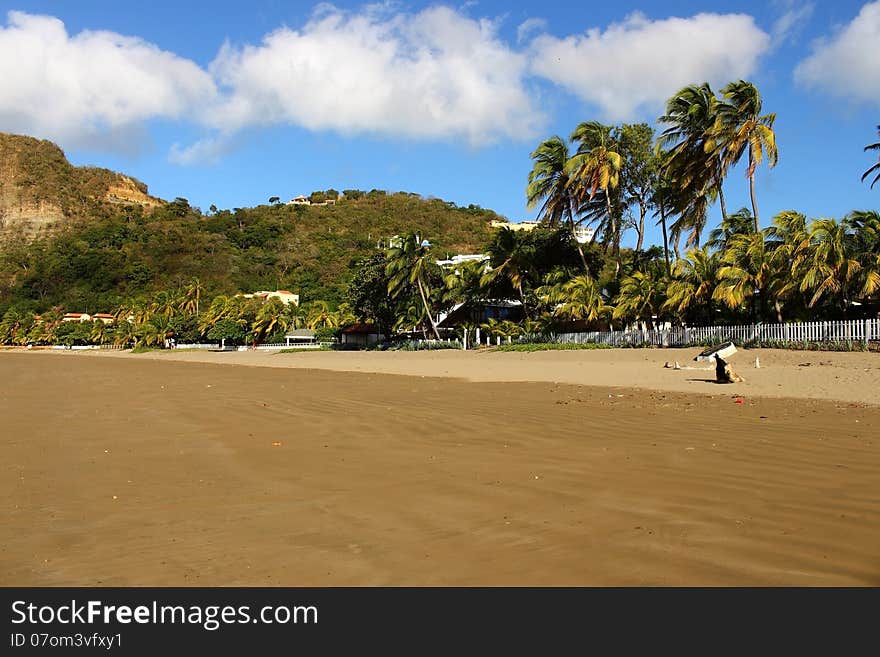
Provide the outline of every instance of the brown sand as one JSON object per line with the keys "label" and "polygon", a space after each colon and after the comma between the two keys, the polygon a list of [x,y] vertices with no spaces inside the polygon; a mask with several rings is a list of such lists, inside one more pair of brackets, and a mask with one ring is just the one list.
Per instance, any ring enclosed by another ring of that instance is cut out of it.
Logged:
{"label": "brown sand", "polygon": [[[663,360],[680,360],[673,352],[617,351],[528,354],[173,354],[174,358],[236,362],[380,368],[454,376],[465,370],[471,378],[527,375],[566,382],[577,375],[602,387],[565,384],[469,382],[440,378],[173,362],[128,355],[118,358],[78,354],[0,353],[0,445],[4,474],[1,480],[0,585],[880,585],[880,407],[877,403],[878,355],[761,352],[762,370],[746,368],[741,354],[732,361],[748,381],[728,387],[707,383],[710,372],[662,370]],[[637,382],[649,388],[655,381],[703,395],[608,387]],[[772,398],[779,377],[792,377],[782,390],[797,399]],[[839,397],[843,388],[852,394],[834,403],[810,398],[813,394]]]}
{"label": "brown sand", "polygon": [[[618,349],[508,353],[491,351],[465,352],[454,350],[413,352],[302,352],[292,353],[254,352],[159,351],[136,355],[140,359],[174,360],[270,367],[282,367],[458,378],[472,381],[523,382],[541,381],[572,384],[614,386],[704,394],[730,394],[731,390],[748,396],[820,399],[880,405],[880,353],[811,352],[761,349],[741,350],[729,359],[731,364],[747,381],[743,384],[717,388],[713,363],[692,361],[700,348],[685,349]],[[133,357],[127,352],[102,351],[79,354],[93,357]],[[676,362],[685,367],[698,369],[665,369],[663,364]],[[760,369],[755,368],[755,358],[760,358]]]}

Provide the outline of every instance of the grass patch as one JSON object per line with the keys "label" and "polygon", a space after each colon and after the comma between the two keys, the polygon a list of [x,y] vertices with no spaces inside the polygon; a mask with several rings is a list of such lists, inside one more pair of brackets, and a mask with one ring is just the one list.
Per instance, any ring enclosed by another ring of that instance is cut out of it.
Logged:
{"label": "grass patch", "polygon": [[501,345],[494,347],[494,351],[511,352],[528,352],[558,350],[572,350],[611,349],[616,348],[610,345],[593,343],[585,343],[581,344],[573,343],[527,343],[523,344],[515,344]]}
{"label": "grass patch", "polygon": [[134,347],[131,351],[131,353],[136,354],[152,352],[156,351],[160,351],[164,350],[159,348],[153,347],[143,346]]}
{"label": "grass patch", "polygon": [[318,352],[325,351],[332,351],[332,348],[325,346],[321,346],[316,348],[286,348],[275,352],[279,354],[292,353]]}

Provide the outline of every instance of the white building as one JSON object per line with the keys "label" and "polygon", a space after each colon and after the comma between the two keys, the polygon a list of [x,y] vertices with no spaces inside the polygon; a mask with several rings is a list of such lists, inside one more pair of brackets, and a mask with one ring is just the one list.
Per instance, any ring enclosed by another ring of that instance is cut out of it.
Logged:
{"label": "white building", "polygon": [[265,301],[271,298],[278,298],[286,305],[293,304],[299,307],[300,298],[298,294],[295,294],[287,290],[278,290],[274,291],[259,291],[252,293],[239,295],[245,298],[259,298]]}
{"label": "white building", "polygon": [[466,262],[484,262],[489,260],[489,256],[484,254],[460,254],[444,260],[437,260],[436,264],[446,269],[453,268]]}
{"label": "white building", "polygon": [[583,244],[590,242],[593,239],[595,232],[594,228],[582,225],[575,226],[574,235],[577,242]]}

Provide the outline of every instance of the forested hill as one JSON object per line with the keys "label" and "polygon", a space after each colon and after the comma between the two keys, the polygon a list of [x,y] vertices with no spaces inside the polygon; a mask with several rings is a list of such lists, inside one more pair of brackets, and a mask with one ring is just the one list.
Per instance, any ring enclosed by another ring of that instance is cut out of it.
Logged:
{"label": "forested hill", "polygon": [[[393,235],[415,231],[433,244],[438,257],[481,249],[489,238],[491,221],[501,216],[476,206],[463,207],[411,193],[349,190],[332,205],[287,205],[274,198],[272,204],[226,210],[192,208],[183,197],[167,203],[149,197],[143,184],[107,170],[71,167],[58,147],[46,141],[4,136],[2,143],[3,193],[25,200],[33,213],[50,208],[42,229],[28,229],[7,223],[5,238],[0,245],[0,312],[14,306],[39,312],[55,306],[86,312],[107,311],[125,300],[179,287],[198,277],[209,295],[263,289],[288,289],[300,294],[304,302],[319,299],[337,302],[348,284],[355,263]],[[142,197],[125,199],[118,195],[121,179],[129,180]],[[312,194],[312,201],[338,196],[336,191]]]}

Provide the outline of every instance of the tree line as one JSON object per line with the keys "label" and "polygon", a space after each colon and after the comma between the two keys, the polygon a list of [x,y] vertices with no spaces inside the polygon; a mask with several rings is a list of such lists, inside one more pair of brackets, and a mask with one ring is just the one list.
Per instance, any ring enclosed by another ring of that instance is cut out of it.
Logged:
{"label": "tree line", "polygon": [[[631,323],[723,324],[870,316],[877,313],[880,288],[880,218],[875,210],[854,211],[842,218],[809,218],[795,210],[778,213],[765,228],[761,225],[755,181],[760,165],[776,166],[779,156],[774,129],[776,114],[764,112],[760,93],[752,83],[740,80],[727,85],[716,94],[708,84],[685,86],[668,100],[658,135],[647,123],[610,126],[594,121],[578,124],[568,139],[553,135],[534,149],[525,193],[529,207],[536,208],[543,228],[527,233],[501,229],[486,246],[487,262],[465,263],[451,271],[439,269],[433,255],[416,234],[409,235],[400,247],[362,264],[353,281],[361,283],[351,301],[355,314],[392,330],[411,325],[439,336],[433,318],[456,304],[478,305],[489,300],[512,299],[520,302],[525,319],[517,326],[484,325],[491,331],[513,333],[551,332],[579,326],[621,326]],[[748,206],[731,212],[723,185],[728,175],[742,161],[749,183]],[[645,247],[647,225],[653,219],[661,228],[664,245]],[[593,242],[582,246],[575,238],[576,228],[583,223],[595,227]],[[706,234],[709,210],[717,202],[721,212],[721,224]],[[622,248],[621,243],[626,232],[635,231],[635,249]],[[863,180],[880,169],[880,162],[864,173]],[[880,144],[871,144],[864,150],[880,150]]]}

